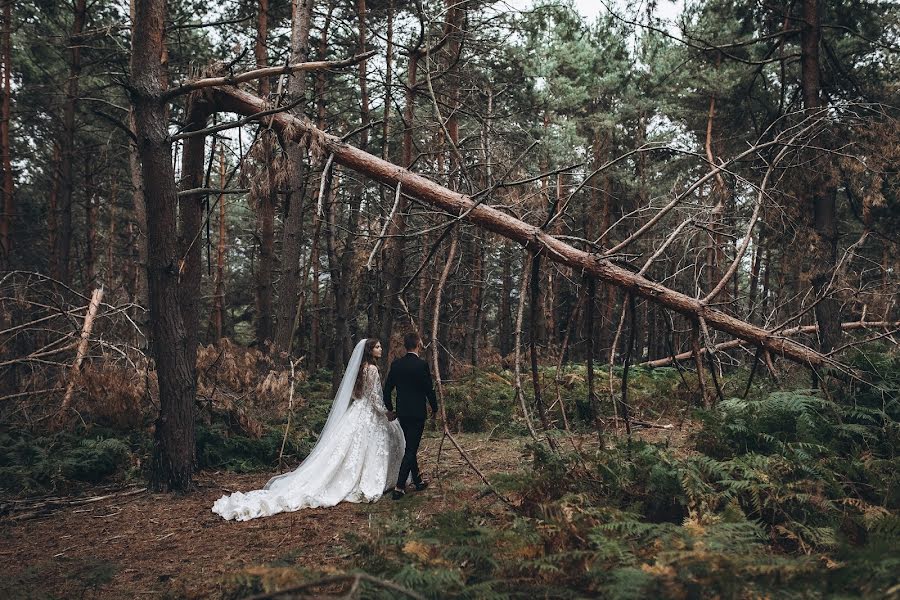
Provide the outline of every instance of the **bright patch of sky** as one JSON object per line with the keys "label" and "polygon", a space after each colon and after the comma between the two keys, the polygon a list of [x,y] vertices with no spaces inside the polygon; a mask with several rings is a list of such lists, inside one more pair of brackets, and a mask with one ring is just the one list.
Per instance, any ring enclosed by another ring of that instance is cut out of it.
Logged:
{"label": "bright patch of sky", "polygon": [[[612,10],[618,15],[627,17],[646,12],[646,0],[633,1],[623,0],[574,0],[571,4],[584,16],[588,23],[592,23],[600,14]],[[671,31],[684,7],[684,0],[658,0],[654,9],[654,16],[664,21],[668,24]],[[511,8],[519,10],[527,10],[535,4],[534,0],[507,0],[506,4]]]}

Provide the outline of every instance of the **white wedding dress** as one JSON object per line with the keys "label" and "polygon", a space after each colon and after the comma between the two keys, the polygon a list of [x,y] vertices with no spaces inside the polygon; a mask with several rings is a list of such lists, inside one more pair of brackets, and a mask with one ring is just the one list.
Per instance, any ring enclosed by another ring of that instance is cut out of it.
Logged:
{"label": "white wedding dress", "polygon": [[309,455],[294,471],[272,478],[263,489],[223,496],[214,503],[212,511],[226,519],[242,521],[310,507],[327,507],[343,502],[372,502],[378,500],[386,490],[394,486],[405,448],[403,433],[397,421],[389,421],[382,397],[382,390],[377,367],[368,364],[365,368],[361,398],[351,398],[353,387],[360,367],[365,339],[355,348],[332,406],[331,411],[318,441]]}

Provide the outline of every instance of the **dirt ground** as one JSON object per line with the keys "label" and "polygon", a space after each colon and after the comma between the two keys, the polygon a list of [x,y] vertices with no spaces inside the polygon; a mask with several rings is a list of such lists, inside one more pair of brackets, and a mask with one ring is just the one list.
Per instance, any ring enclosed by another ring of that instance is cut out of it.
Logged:
{"label": "dirt ground", "polygon": [[[354,567],[354,553],[344,542],[348,534],[364,537],[378,520],[404,510],[415,520],[426,520],[432,514],[474,502],[493,503],[492,497],[477,499],[483,485],[447,441],[441,461],[442,486],[435,481],[429,489],[395,502],[386,497],[373,504],[341,504],[333,508],[310,509],[244,522],[226,522],[210,511],[212,503],[225,492],[260,488],[272,474],[264,473],[241,475],[224,472],[201,472],[197,476],[198,491],[185,496],[149,493],[137,487],[97,490],[96,495],[120,494],[95,502],[74,505],[65,504],[43,515],[29,517],[26,510],[14,511],[0,519],[0,597],[25,598],[128,598],[151,597],[184,598],[231,597],[241,580],[265,570],[268,577],[279,564],[296,577],[297,567],[340,572]],[[489,479],[492,474],[523,469],[522,449],[528,438],[488,439],[485,434],[461,434],[456,437]],[[439,436],[433,433],[424,439],[419,458],[427,478],[434,473]],[[661,441],[680,432],[647,429],[640,437]],[[591,438],[580,438],[580,444],[595,445]],[[32,499],[22,505],[34,506],[42,499]]]}

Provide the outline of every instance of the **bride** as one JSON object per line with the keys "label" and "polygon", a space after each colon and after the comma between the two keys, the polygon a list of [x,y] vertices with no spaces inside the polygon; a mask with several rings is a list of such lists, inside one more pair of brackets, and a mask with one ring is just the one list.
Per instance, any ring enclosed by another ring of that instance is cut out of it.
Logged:
{"label": "bride", "polygon": [[343,502],[372,502],[378,500],[385,490],[392,488],[405,450],[404,437],[399,422],[390,420],[382,398],[382,390],[376,360],[382,356],[382,346],[376,338],[362,339],[354,349],[323,429],[315,446],[307,457],[294,471],[274,477],[260,490],[223,496],[214,503],[212,511],[227,519],[241,521],[309,507],[327,507]]}

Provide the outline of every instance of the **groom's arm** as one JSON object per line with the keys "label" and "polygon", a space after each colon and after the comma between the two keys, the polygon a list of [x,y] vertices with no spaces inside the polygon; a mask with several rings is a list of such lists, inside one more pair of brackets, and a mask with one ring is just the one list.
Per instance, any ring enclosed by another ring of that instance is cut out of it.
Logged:
{"label": "groom's arm", "polygon": [[393,365],[390,366],[383,390],[383,401],[388,411],[393,411],[393,406],[392,395],[396,384],[394,376],[394,372]]}
{"label": "groom's arm", "polygon": [[431,407],[433,417],[437,414],[438,406],[435,392],[428,362],[425,362],[424,379],[426,396]]}

